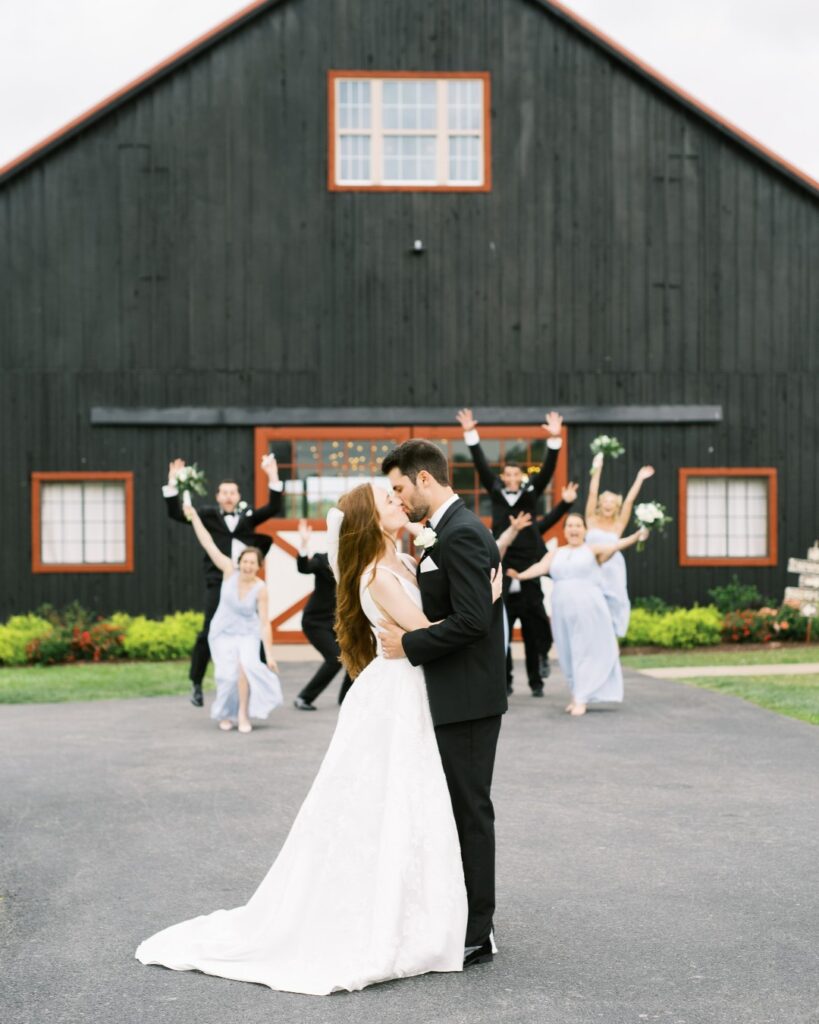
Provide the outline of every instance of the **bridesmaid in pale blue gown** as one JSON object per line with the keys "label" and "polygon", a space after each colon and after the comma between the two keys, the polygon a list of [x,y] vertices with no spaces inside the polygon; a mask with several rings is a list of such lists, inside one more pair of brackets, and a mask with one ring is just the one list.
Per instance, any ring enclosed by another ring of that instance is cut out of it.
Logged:
{"label": "bridesmaid in pale blue gown", "polygon": [[[654,468],[650,466],[641,467],[625,499],[619,494],[609,491],[598,493],[604,457],[603,453],[598,453],[593,460],[589,494],[586,506],[586,520],[588,525],[587,544],[609,546],[620,538],[628,525],[634,504],[644,481],[654,475]],[[603,593],[609,608],[616,635],[623,638],[627,633],[631,607],[628,593],[626,563],[622,554],[618,551],[602,565],[602,583]]]}
{"label": "bridesmaid in pale blue gown", "polygon": [[573,716],[585,715],[588,704],[600,702],[621,702],[623,698],[623,680],[619,657],[619,646],[602,586],[602,566],[618,552],[648,538],[649,532],[644,529],[605,545],[587,543],[585,518],[578,513],[568,513],[564,525],[566,544],[546,554],[542,559],[520,574],[508,569],[508,574],[520,579],[530,579],[549,573],[554,583],[552,595],[552,627],[560,665],[572,693],[572,700],[565,710]]}

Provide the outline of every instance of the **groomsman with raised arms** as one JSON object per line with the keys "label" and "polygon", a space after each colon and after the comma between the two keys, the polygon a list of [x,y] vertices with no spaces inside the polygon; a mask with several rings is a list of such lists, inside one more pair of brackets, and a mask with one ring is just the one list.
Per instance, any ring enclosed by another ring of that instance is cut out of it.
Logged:
{"label": "groomsman with raised arms", "polygon": [[[469,408],[463,408],[457,414],[478,475],[491,500],[493,537],[497,538],[508,528],[510,517],[526,512],[532,516],[532,525],[521,531],[510,545],[503,559],[504,572],[509,569],[521,571],[532,564],[531,557],[541,558],[544,551],[542,538],[535,523],[537,519],[537,503],[552,479],[562,444],[563,417],[554,411],[548,412],[542,426],[547,435],[545,459],[536,475],[527,480],[521,467],[513,462],[506,462],[499,477],[492,471],[480,443],[477,421]],[[505,576],[503,598],[511,631],[520,620],[523,635],[527,676],[533,697],[543,697],[543,678],[549,674],[548,654],[552,643],[551,627],[543,602],[543,595],[539,580],[519,581]],[[556,518],[549,516],[550,526],[566,513],[577,495],[576,485],[570,485],[564,489],[561,503],[555,508]],[[507,652],[507,692],[512,693],[513,672],[511,646]]]}
{"label": "groomsman with raised arms", "polygon": [[[266,535],[254,533],[257,526],[281,513],[283,504],[283,485],[280,480],[275,456],[271,452],[261,459],[261,467],[268,479],[269,491],[267,504],[255,510],[242,500],[238,483],[231,478],[221,479],[215,494],[216,506],[203,506],[197,510],[203,524],[221,552],[236,561],[246,546],[258,547],[265,556],[273,541]],[[191,685],[191,703],[198,707],[203,706],[202,683],[210,657],[208,642],[209,625],[218,605],[223,575],[206,554],[203,563],[205,587],[203,628],[198,635],[193,650],[189,674]],[[170,518],[189,525],[183,511],[176,475],[186,466],[184,460],[178,458],[169,463],[168,483],[162,489]]]}

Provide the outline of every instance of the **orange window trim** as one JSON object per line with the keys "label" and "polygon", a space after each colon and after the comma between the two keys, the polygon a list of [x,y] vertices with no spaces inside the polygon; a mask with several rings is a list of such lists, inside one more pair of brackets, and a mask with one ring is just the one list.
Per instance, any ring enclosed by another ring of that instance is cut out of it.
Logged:
{"label": "orange window trim", "polygon": [[[678,490],[679,508],[678,524],[679,562],[680,566],[727,566],[750,567],[775,566],[778,564],[777,493],[777,469],[770,467],[739,468],[735,467],[704,467],[700,468],[687,467],[678,469],[679,486]],[[688,480],[697,477],[765,477],[768,481],[768,554],[764,557],[735,558],[723,557],[692,557],[687,554],[687,488]]]}
{"label": "orange window trim", "polygon": [[[122,573],[134,571],[134,550],[133,471],[70,472],[56,471],[52,472],[35,472],[31,473],[32,493],[31,518],[32,558],[32,573]],[[125,561],[121,563],[43,563],[41,553],[41,488],[43,483],[62,482],[66,481],[81,482],[108,481],[123,481],[125,488]]]}
{"label": "orange window trim", "polygon": [[[328,78],[328,190],[332,192],[412,192],[471,193],[490,192],[492,187],[491,160],[491,81],[489,72],[386,71],[356,70],[329,70]],[[478,79],[484,82],[483,154],[484,180],[480,185],[353,185],[339,184],[336,180],[336,141],[335,82],[339,79],[363,79],[383,79]]]}

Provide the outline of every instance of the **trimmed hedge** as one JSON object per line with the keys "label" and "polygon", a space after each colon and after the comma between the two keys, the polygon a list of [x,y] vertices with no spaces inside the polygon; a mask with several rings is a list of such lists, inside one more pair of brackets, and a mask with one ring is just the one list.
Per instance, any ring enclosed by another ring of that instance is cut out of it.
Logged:
{"label": "trimmed hedge", "polygon": [[690,609],[678,608],[663,612],[653,612],[643,608],[632,608],[628,631],[623,643],[632,646],[657,646],[669,648],[686,648],[719,644],[722,638],[723,617],[714,606],[696,607]]}
{"label": "trimmed hedge", "polygon": [[187,611],[165,616],[162,620],[152,620],[142,616],[131,617],[123,613],[115,613],[110,621],[124,629],[124,650],[127,657],[136,659],[158,661],[184,658],[190,655],[197,635],[203,626],[204,616],[201,612]]}
{"label": "trimmed hedge", "polygon": [[21,665],[28,662],[28,647],[32,641],[52,631],[52,624],[46,619],[34,614],[12,616],[4,625],[0,625],[0,664],[9,665]]}

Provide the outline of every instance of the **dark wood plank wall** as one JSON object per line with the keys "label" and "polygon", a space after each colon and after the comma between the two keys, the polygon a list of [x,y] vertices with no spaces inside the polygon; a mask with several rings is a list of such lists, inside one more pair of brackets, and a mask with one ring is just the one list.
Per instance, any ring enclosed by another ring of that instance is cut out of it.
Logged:
{"label": "dark wood plank wall", "polygon": [[[722,425],[617,428],[629,454],[607,473],[607,483],[623,488],[643,460],[659,466],[654,493],[676,509],[678,465],[776,465],[780,472],[780,567],[739,572],[773,594],[783,589],[786,554],[800,554],[819,531],[816,444],[819,359],[818,219],[816,199],[660,93],[570,28],[524,0],[336,0],[293,0],[259,18],[108,116],[0,189],[0,304],[3,473],[13,492],[3,556],[1,614],[78,596],[99,607],[156,613],[199,601],[199,558],[183,529],[167,522],[158,489],[172,454],[199,458],[213,478],[235,472],[251,491],[252,432],[247,429],[91,428],[91,405],[380,405],[715,403],[726,410]],[[329,194],[326,190],[326,73],[328,68],[487,69],[493,74],[493,191],[489,194]],[[130,576],[31,576],[29,556],[29,474],[36,469],[134,469],[136,476],[137,572]],[[632,591],[685,601],[699,599],[730,570],[679,569],[673,534],[631,564]],[[588,443],[597,428],[578,427],[571,435],[571,474],[585,483]],[[426,243],[422,258],[409,253],[415,237]]]}

